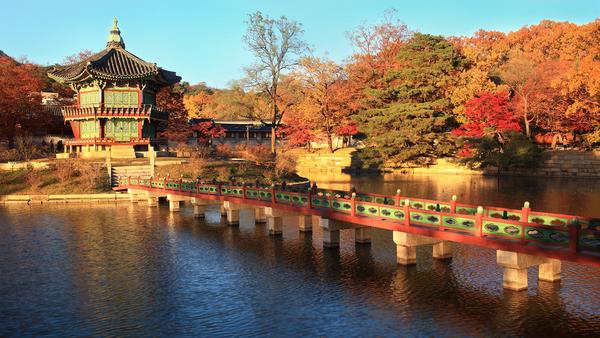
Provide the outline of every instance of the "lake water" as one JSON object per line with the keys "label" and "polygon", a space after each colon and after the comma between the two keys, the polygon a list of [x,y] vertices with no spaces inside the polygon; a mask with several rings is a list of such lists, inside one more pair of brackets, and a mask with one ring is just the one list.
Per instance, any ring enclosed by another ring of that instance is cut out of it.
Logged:
{"label": "lake water", "polygon": [[[563,279],[560,283],[537,282],[537,270],[530,269],[529,289],[523,293],[502,290],[502,271],[495,261],[495,251],[472,246],[458,245],[451,261],[433,261],[427,247],[419,248],[417,266],[397,267],[391,231],[374,230],[372,245],[354,245],[352,230],[343,231],[340,250],[322,250],[320,228],[307,235],[299,233],[293,219],[285,219],[284,234],[280,238],[268,237],[265,225],[254,226],[244,211],[239,228],[224,225],[217,210],[209,211],[206,220],[194,219],[189,205],[172,215],[165,204],[155,208],[125,204],[115,204],[0,207],[0,336],[272,336],[276,337],[305,336],[349,337],[354,336],[597,336],[600,331],[600,269],[567,262],[563,263]],[[347,189],[353,184],[361,191],[393,193],[399,187],[407,196],[447,199],[453,194],[459,195],[459,201],[519,208],[527,199],[535,210],[562,212],[600,217],[600,180],[496,178],[460,176],[390,176],[383,178],[362,178],[338,182],[320,182],[320,186]]]}

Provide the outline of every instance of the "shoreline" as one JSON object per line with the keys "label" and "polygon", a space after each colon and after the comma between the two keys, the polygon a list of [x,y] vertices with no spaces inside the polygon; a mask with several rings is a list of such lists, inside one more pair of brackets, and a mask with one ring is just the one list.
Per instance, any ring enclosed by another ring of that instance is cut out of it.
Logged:
{"label": "shoreline", "polygon": [[54,194],[50,195],[32,194],[20,194],[0,195],[0,205],[19,204],[27,204],[31,205],[40,204],[60,204],[73,203],[96,202],[129,202],[130,198],[129,194],[117,193],[95,193],[90,194]]}

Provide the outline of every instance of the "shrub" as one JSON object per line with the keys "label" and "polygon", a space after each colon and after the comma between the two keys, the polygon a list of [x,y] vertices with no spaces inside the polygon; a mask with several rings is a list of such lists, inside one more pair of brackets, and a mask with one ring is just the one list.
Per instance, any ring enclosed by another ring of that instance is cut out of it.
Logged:
{"label": "shrub", "polygon": [[33,156],[35,152],[35,148],[33,145],[33,140],[31,136],[27,134],[24,134],[15,136],[15,145],[20,158],[25,161],[29,161]]}
{"label": "shrub", "polygon": [[217,156],[223,158],[228,158],[233,156],[233,152],[232,147],[228,144],[220,144],[215,146],[215,151]]}
{"label": "shrub", "polygon": [[464,154],[468,156],[464,158],[461,161],[472,167],[476,165],[481,165],[479,167],[494,166],[501,170],[516,167],[526,167],[533,168],[539,164],[542,154],[541,149],[527,137],[520,133],[509,133],[506,143],[500,143],[496,138],[489,136],[485,136],[481,138],[468,139],[469,152]]}
{"label": "shrub", "polygon": [[270,148],[266,146],[262,145],[256,145],[254,146],[248,147],[242,155],[244,159],[255,162],[257,164],[265,164],[269,162],[272,162],[273,158]]}
{"label": "shrub", "polygon": [[66,181],[70,178],[76,176],[76,167],[75,160],[71,159],[64,159],[62,160],[56,160],[53,165],[57,178],[62,182]]}

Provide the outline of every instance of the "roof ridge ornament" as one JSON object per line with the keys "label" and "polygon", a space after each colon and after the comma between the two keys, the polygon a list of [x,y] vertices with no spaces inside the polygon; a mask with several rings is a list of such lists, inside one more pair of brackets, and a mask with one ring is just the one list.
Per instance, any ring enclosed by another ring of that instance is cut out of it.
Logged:
{"label": "roof ridge ornament", "polygon": [[116,17],[114,17],[112,27],[109,34],[107,41],[107,48],[120,48],[125,49],[125,44],[120,34],[120,30],[118,27],[118,21]]}

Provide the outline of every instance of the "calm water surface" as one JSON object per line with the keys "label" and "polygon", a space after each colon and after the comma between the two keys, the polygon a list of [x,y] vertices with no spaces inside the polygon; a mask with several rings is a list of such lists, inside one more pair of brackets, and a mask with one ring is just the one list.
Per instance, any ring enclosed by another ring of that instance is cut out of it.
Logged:
{"label": "calm water surface", "polygon": [[[597,336],[600,331],[600,269],[569,263],[563,263],[563,280],[558,283],[537,282],[535,268],[530,271],[530,289],[522,293],[502,290],[502,270],[495,264],[495,251],[471,246],[458,245],[454,258],[445,262],[431,260],[427,247],[419,248],[417,267],[397,267],[391,232],[376,229],[372,245],[354,245],[352,231],[342,231],[341,250],[322,250],[320,228],[306,236],[299,233],[293,219],[286,219],[283,238],[268,237],[265,225],[254,226],[244,211],[240,228],[222,225],[218,210],[209,212],[206,220],[195,220],[188,205],[180,213],[170,214],[166,205],[151,209],[142,204],[135,207],[127,203],[118,205],[20,206],[0,207],[0,336],[345,336]],[[489,179],[477,177],[387,176],[383,178],[363,178],[320,185],[347,189],[352,183],[361,191],[394,193],[398,187],[408,196],[445,199],[456,193],[460,201],[520,208],[523,201],[530,200],[534,209],[600,217],[600,180]]]}

